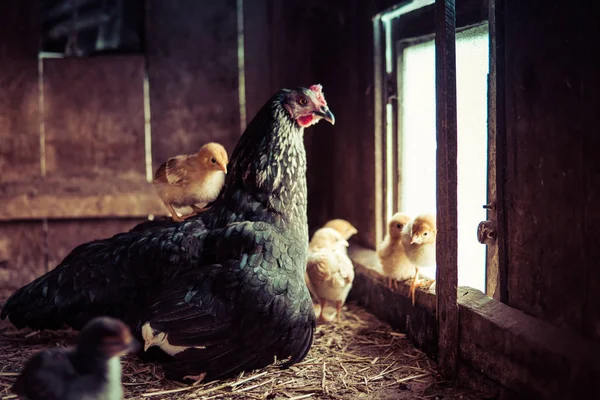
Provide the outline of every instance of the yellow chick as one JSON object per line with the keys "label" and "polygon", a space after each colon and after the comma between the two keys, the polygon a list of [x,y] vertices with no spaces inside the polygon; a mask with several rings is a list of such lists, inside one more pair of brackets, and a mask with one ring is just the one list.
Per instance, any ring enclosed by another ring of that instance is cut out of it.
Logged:
{"label": "yellow chick", "polygon": [[388,231],[383,241],[378,248],[377,252],[384,274],[388,280],[388,287],[393,287],[398,288],[398,281],[407,280],[414,276],[415,272],[415,268],[406,255],[402,243],[402,229],[409,223],[411,219],[407,214],[399,212],[393,215],[388,224]]}
{"label": "yellow chick", "polygon": [[436,264],[436,235],[437,233],[435,216],[431,214],[423,214],[417,216],[405,226],[402,231],[402,244],[407,257],[414,266],[415,270],[414,278],[410,288],[412,302],[413,306],[415,302],[415,291],[418,284],[419,274],[419,267],[431,266]]}
{"label": "yellow chick", "polygon": [[332,228],[326,227],[318,230],[314,233],[309,245],[309,252],[305,277],[308,288],[321,305],[319,320],[324,320],[324,309],[327,302],[335,302],[337,313],[336,317],[339,322],[341,318],[341,309],[352,286],[354,278],[354,266],[345,251],[348,243],[340,233]]}
{"label": "yellow chick", "polygon": [[[171,214],[174,221],[181,222],[186,218],[204,210],[204,206],[217,198],[225,182],[225,176],[227,172],[228,156],[224,146],[213,142],[204,144],[196,154],[186,155],[179,155],[171,158],[157,168],[155,173],[153,184],[158,194]],[[181,207],[189,206],[195,211],[184,217],[180,217],[172,206]],[[196,205],[200,203],[201,207]]]}
{"label": "yellow chick", "polygon": [[327,222],[323,227],[327,227],[332,228],[336,230],[341,233],[344,239],[347,240],[352,236],[358,232],[356,228],[349,222],[343,219],[334,219]]}

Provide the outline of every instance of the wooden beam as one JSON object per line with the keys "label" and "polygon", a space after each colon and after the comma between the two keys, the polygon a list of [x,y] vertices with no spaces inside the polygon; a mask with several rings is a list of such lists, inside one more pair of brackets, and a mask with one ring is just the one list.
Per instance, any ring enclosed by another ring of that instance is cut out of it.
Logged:
{"label": "wooden beam", "polygon": [[0,196],[2,203],[0,210],[0,221],[38,219],[100,218],[123,217],[146,217],[151,214],[156,215],[168,215],[167,211],[154,191],[152,185],[141,179],[101,179],[73,178],[69,179],[57,178],[41,181],[31,181],[0,185]]}
{"label": "wooden beam", "polygon": [[437,294],[439,343],[438,347],[440,372],[448,379],[457,377],[458,355],[458,340],[457,269],[457,234],[457,124],[455,30],[456,25],[455,0],[435,0],[436,18],[436,34],[435,38],[436,68],[437,166],[437,250],[436,254],[437,274],[436,290]]}
{"label": "wooden beam", "polygon": [[489,163],[488,181],[490,193],[493,197],[495,209],[488,211],[488,218],[496,222],[497,232],[497,239],[495,247],[496,257],[488,257],[487,284],[491,286],[486,289],[487,294],[504,303],[508,303],[508,264],[506,206],[506,122],[505,99],[505,67],[504,20],[504,0],[490,1],[490,83],[489,101],[490,135],[489,139],[490,147],[489,157],[494,161]]}
{"label": "wooden beam", "polygon": [[374,201],[374,223],[375,229],[373,241],[373,248],[382,241],[386,232],[386,218],[385,213],[386,185],[384,177],[385,169],[385,145],[386,113],[384,89],[385,73],[385,48],[386,44],[384,27],[380,17],[374,19],[373,27],[374,49],[374,122],[373,126],[374,130],[374,154],[373,177],[375,182]]}

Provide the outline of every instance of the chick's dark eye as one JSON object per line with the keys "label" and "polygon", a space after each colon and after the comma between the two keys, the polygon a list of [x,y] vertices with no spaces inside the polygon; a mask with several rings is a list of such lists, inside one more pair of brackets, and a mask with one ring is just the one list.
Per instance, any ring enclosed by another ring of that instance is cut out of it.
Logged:
{"label": "chick's dark eye", "polygon": [[299,104],[303,106],[307,104],[308,102],[308,100],[304,97],[300,97],[298,101]]}
{"label": "chick's dark eye", "polygon": [[400,224],[395,225],[398,227],[396,228],[400,228],[403,226]]}
{"label": "chick's dark eye", "polygon": [[211,160],[211,163],[215,164],[213,163],[216,163],[216,159],[215,158],[211,158],[210,162]]}
{"label": "chick's dark eye", "polygon": [[423,235],[423,236],[427,236],[428,234],[428,232],[424,232]]}

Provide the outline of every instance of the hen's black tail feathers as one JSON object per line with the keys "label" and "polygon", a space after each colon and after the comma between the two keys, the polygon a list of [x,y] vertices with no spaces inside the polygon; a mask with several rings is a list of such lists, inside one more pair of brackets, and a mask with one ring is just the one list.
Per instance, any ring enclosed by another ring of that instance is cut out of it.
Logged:
{"label": "hen's black tail feathers", "polygon": [[21,288],[9,297],[9,298],[3,306],[0,318],[5,319],[7,316],[13,324],[18,328],[30,327],[35,330],[48,329],[54,330],[63,328],[65,321],[60,316],[60,312],[47,297],[48,289],[52,276],[44,275],[28,285]]}
{"label": "hen's black tail feathers", "polygon": [[94,241],[77,246],[57,267],[18,290],[9,298],[3,306],[0,318],[4,319],[8,317],[13,324],[19,328],[28,327],[38,330],[45,329],[62,329],[65,324],[79,330],[92,318],[98,315],[108,315],[123,319],[122,310],[126,309],[135,289],[132,285],[131,268],[124,267],[130,251],[133,251],[131,245],[143,238],[143,231],[138,234],[120,234],[108,239]]}
{"label": "hen's black tail feathers", "polygon": [[312,345],[313,341],[315,325],[315,320],[313,319],[309,321],[311,325],[310,329],[304,329],[298,331],[303,333],[304,337],[302,341],[297,341],[297,343],[301,344],[299,348],[293,354],[291,358],[281,365],[282,368],[287,368],[301,361],[305,358],[309,351]]}

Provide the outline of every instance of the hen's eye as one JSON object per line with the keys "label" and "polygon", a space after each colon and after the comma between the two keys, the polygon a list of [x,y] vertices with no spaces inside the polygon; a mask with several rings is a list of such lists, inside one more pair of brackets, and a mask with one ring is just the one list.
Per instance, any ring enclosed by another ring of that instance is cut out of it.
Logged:
{"label": "hen's eye", "polygon": [[216,159],[215,158],[211,158],[210,162],[211,160],[211,163],[215,164],[213,163],[216,163]]}
{"label": "hen's eye", "polygon": [[308,102],[308,100],[304,97],[300,97],[298,101],[299,104],[303,106],[307,104]]}
{"label": "hen's eye", "polygon": [[398,227],[396,228],[402,228],[402,225],[400,224],[395,225]]}

